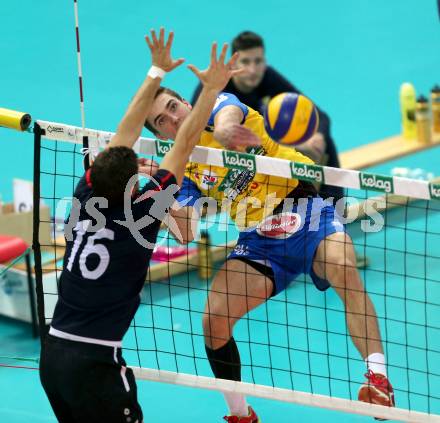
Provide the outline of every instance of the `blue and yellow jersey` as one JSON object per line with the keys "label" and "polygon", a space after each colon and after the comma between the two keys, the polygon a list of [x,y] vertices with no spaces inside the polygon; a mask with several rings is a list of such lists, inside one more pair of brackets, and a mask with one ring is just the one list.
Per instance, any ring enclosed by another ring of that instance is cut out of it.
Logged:
{"label": "blue and yellow jersey", "polygon": [[[210,197],[215,199],[219,207],[228,211],[231,217],[239,228],[246,228],[256,225],[265,217],[271,214],[273,210],[298,184],[298,180],[260,174],[247,170],[230,169],[191,162],[187,166],[182,186],[178,198],[179,203],[190,206],[201,205],[200,197]],[[250,153],[285,159],[309,164],[313,164],[312,160],[298,152],[293,148],[280,145],[274,142],[267,134],[265,130],[263,117],[256,111],[241,103],[235,95],[222,92],[218,97],[206,129],[202,134],[198,145],[218,149],[225,149],[223,145],[214,138],[214,119],[216,115],[223,107],[233,105],[239,107],[244,113],[243,125],[259,137],[262,141],[261,147],[254,147],[246,151]]]}

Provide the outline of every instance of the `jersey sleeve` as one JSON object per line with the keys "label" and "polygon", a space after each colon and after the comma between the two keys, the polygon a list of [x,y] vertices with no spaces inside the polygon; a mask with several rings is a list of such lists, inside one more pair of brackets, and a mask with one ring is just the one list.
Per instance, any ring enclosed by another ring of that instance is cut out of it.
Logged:
{"label": "jersey sleeve", "polygon": [[202,197],[202,194],[195,182],[194,182],[189,178],[185,176],[180,190],[177,196],[177,200],[181,206],[194,206],[197,200]]}
{"label": "jersey sleeve", "polygon": [[212,112],[207,125],[214,125],[214,121],[215,117],[219,111],[223,109],[224,107],[233,105],[239,107],[242,111],[244,115],[242,123],[243,123],[248,113],[248,107],[242,103],[240,101],[235,95],[230,93],[222,92],[218,96]]}

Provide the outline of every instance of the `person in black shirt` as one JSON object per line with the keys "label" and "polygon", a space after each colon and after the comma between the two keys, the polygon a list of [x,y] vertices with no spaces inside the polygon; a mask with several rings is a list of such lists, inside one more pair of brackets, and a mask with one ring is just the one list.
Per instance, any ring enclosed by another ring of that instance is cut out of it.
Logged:
{"label": "person in black shirt", "polygon": [[[272,67],[266,64],[264,45],[263,39],[257,34],[246,30],[235,37],[232,43],[232,53],[240,53],[237,62],[237,67],[246,69],[245,73],[233,77],[226,86],[225,91],[237,96],[242,103],[263,114],[266,106],[270,99],[280,93],[286,92],[303,93]],[[334,167],[340,167],[337,150],[330,132],[330,120],[328,116],[322,109],[318,108],[319,114],[319,125],[317,133],[304,143],[295,147],[295,149],[308,156],[318,164]],[[325,185],[321,185],[319,194],[324,198],[333,197],[335,202],[344,196],[342,188]],[[202,88],[200,83],[196,88],[192,98],[192,105],[196,101]]]}
{"label": "person in black shirt", "polygon": [[[170,53],[173,37],[171,32],[166,43],[164,28],[160,29],[159,39],[154,31],[146,39],[152,55],[152,66],[146,78],[130,105],[107,149],[100,153],[76,187],[71,215],[65,226],[66,248],[63,269],[59,284],[59,295],[49,331],[42,346],[40,365],[41,382],[59,422],[142,422],[142,411],[137,399],[136,385],[133,373],[126,365],[121,352],[121,342],[140,303],[140,293],[143,287],[160,224],[171,205],[182,181],[186,163],[208,121],[219,91],[224,87],[231,76],[243,72],[232,68],[237,55],[224,64],[227,48],[225,44],[218,60],[216,43],[212,46],[210,67],[204,71],[188,65],[204,85],[201,94],[194,108],[183,122],[176,122],[177,135],[174,144],[159,166],[154,162],[137,158],[132,148],[139,136],[164,74],[180,65],[184,59],[173,60]],[[142,189],[138,190],[138,170],[150,176],[150,182]]]}

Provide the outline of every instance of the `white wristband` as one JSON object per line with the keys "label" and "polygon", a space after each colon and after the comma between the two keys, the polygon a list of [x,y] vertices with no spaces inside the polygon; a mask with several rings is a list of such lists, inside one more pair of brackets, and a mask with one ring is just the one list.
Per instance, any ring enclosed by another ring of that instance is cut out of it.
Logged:
{"label": "white wristband", "polygon": [[151,66],[147,74],[150,77],[154,79],[157,78],[163,79],[166,73],[167,72],[158,67],[153,65],[154,66]]}

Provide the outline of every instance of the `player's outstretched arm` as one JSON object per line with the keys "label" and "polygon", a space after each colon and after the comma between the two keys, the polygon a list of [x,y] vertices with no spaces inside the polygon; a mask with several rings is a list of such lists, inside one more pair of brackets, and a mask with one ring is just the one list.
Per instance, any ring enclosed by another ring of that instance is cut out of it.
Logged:
{"label": "player's outstretched arm", "polygon": [[238,105],[231,104],[224,107],[215,115],[214,122],[214,138],[222,144],[225,148],[233,150],[243,150],[249,146],[256,146],[261,145],[261,139],[248,129],[241,124],[244,118],[244,114],[242,108]]}
{"label": "player's outstretched arm", "polygon": [[201,71],[193,65],[187,66],[201,81],[203,88],[197,101],[194,107],[179,129],[173,146],[163,159],[160,167],[168,170],[175,175],[179,186],[182,181],[187,161],[194,147],[200,139],[201,133],[205,129],[215,103],[218,94],[226,85],[231,77],[243,71],[232,68],[237,58],[237,54],[234,54],[226,64],[225,60],[228,44],[225,43],[217,60],[217,44],[213,43],[211,51],[211,61],[209,66],[206,70]]}
{"label": "player's outstretched arm", "polygon": [[143,83],[135,95],[118,127],[115,135],[109,143],[109,147],[123,146],[132,148],[140,135],[147,116],[154,101],[155,94],[160,86],[161,81],[165,73],[171,71],[184,62],[184,59],[173,60],[171,56],[171,49],[174,35],[171,31],[165,43],[165,31],[162,27],[159,32],[159,39],[154,30],[151,30],[151,39],[147,35],[145,38],[151,53],[152,63],[152,67]]}
{"label": "player's outstretched arm", "polygon": [[[219,58],[217,61],[217,45],[214,43],[211,50],[211,62],[209,67],[205,71],[201,71],[192,65],[188,66],[196,75],[200,79],[203,88],[197,101],[194,107],[179,129],[176,136],[175,142],[172,148],[167,154],[161,164],[161,168],[167,169],[175,175],[179,185],[181,185],[185,170],[186,164],[193,149],[199,140],[202,132],[206,126],[214,106],[218,93],[224,88],[231,77],[241,71],[232,70],[233,65],[237,59],[237,55],[232,56],[230,61],[225,64],[224,61],[227,50],[227,43],[223,47]],[[170,210],[171,215],[174,217],[177,224],[178,233],[172,233],[179,242],[188,243],[194,239],[199,214],[190,205],[176,210],[175,208]]]}

